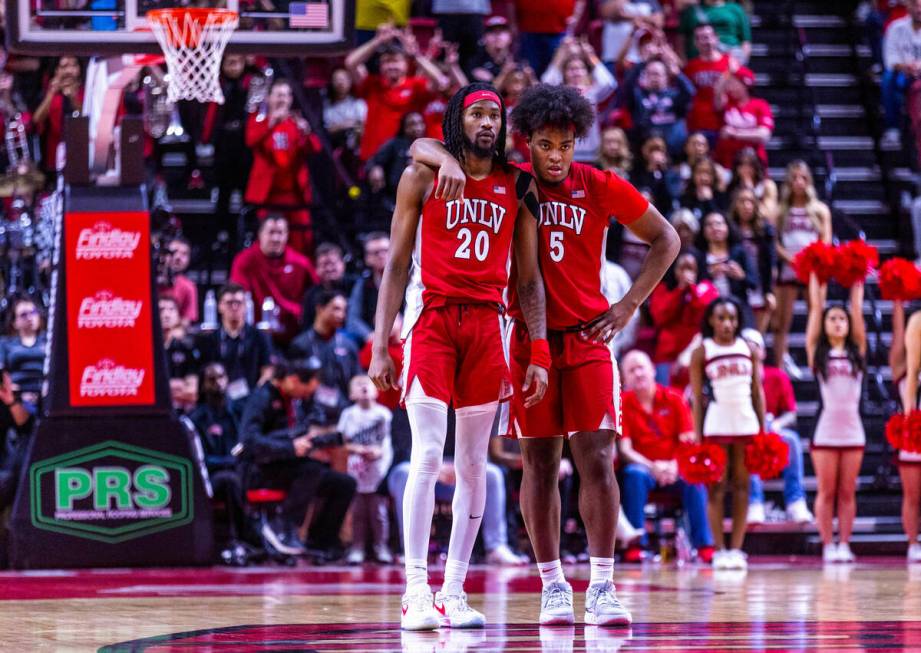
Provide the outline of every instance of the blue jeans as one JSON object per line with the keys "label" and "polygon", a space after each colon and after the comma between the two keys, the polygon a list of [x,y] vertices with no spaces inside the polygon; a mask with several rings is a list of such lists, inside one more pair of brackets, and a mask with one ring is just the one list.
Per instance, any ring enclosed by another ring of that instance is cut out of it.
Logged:
{"label": "blue jeans", "polygon": [[901,128],[902,122],[902,110],[909,81],[905,75],[886,68],[883,73],[881,83],[881,97],[884,110],[885,124],[886,128]]}
{"label": "blue jeans", "polygon": [[674,364],[675,363],[666,362],[655,364],[655,378],[657,384],[668,387],[670,384],[670,377],[671,369]]}
{"label": "blue jeans", "polygon": [[[789,463],[782,473],[782,477],[784,481],[784,497],[786,507],[794,502],[805,498],[806,494],[803,485],[803,451],[799,435],[790,429],[781,429],[780,434],[788,444],[789,450]],[[752,474],[750,480],[749,503],[764,503],[763,483],[759,476]]]}
{"label": "blue jeans", "polygon": [[[679,479],[675,484],[659,488],[682,496],[684,510],[689,523],[691,541],[694,547],[699,548],[713,545],[713,539],[707,518],[706,504],[707,500],[705,486],[698,484],[689,484]],[[633,526],[642,527],[645,521],[644,511],[650,491],[657,488],[657,483],[651,472],[642,465],[631,463],[624,468],[622,495],[622,506],[627,517]],[[644,547],[649,544],[645,532],[641,541]]]}
{"label": "blue jeans", "polygon": [[526,60],[534,71],[537,77],[540,78],[552,59],[554,54],[562,41],[565,34],[521,32],[520,37],[520,47],[519,58]]}
{"label": "blue jeans", "polygon": [[[487,552],[508,543],[506,516],[506,493],[505,480],[501,469],[493,463],[486,463],[486,502],[482,523],[483,544]],[[403,539],[403,499],[410,468],[409,462],[403,462],[396,465],[391,471],[387,480],[388,490],[396,505],[396,514],[401,543]],[[436,501],[450,502],[453,498],[455,486],[437,482],[435,488]]]}

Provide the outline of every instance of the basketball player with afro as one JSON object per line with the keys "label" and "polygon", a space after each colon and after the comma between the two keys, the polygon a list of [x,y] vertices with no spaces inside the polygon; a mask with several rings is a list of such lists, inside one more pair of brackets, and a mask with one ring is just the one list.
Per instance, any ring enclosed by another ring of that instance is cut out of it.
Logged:
{"label": "basketball player with afro", "polygon": [[[619,430],[620,389],[617,369],[609,343],[656,286],[677,255],[680,239],[664,217],[635,188],[615,174],[573,161],[575,141],[586,133],[595,118],[591,104],[575,89],[564,86],[537,85],[526,92],[511,113],[512,128],[527,138],[532,162],[521,167],[535,176],[539,192],[539,261],[546,291],[547,325],[552,360],[546,396],[539,404],[526,405],[519,392],[513,401],[514,432],[520,441],[524,466],[520,503],[543,583],[540,624],[569,624],[574,622],[572,589],[564,577],[559,557],[560,501],[557,479],[564,437],[568,437],[574,461],[580,475],[579,509],[587,530],[591,570],[584,617],[586,624],[614,626],[631,624],[632,616],[617,598],[613,581],[613,556],[620,497],[614,473],[614,439]],[[651,247],[639,274],[624,299],[612,305],[604,298],[605,243],[611,216]],[[467,192],[467,182],[451,152],[433,139],[420,139],[411,148],[414,160],[439,169],[436,195],[451,199]],[[513,269],[510,291],[513,326],[508,336],[513,383],[518,388],[528,361],[529,345],[538,334],[532,333],[516,300]]]}
{"label": "basketball player with afro", "polygon": [[[443,121],[445,144],[465,181],[466,195],[448,200],[435,193],[436,174],[431,167],[411,163],[401,176],[392,224],[390,256],[383,276],[376,315],[370,376],[381,391],[397,385],[387,339],[405,294],[403,396],[412,431],[410,470],[403,501],[406,590],[402,602],[401,627],[407,630],[483,627],[485,616],[469,606],[463,586],[470,557],[485,508],[487,447],[499,405],[513,394],[502,339],[502,314],[513,245],[518,268],[516,286],[520,316],[533,336],[532,352],[520,355],[525,368],[518,382],[524,405],[532,406],[544,396],[550,363],[544,290],[538,264],[537,188],[530,174],[507,165],[504,154],[506,110],[496,90],[488,84],[477,83],[464,87],[449,101]],[[442,590],[433,598],[428,584],[427,556],[434,505],[435,485],[443,459],[449,404],[456,414],[454,467],[457,482],[452,505],[453,520]]]}

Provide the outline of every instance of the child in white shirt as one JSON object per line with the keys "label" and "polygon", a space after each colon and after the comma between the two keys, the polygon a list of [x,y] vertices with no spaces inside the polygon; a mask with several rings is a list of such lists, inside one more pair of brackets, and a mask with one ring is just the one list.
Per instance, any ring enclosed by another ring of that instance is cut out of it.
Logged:
{"label": "child in white shirt", "polygon": [[378,487],[386,476],[392,461],[391,429],[392,411],[376,402],[378,392],[368,376],[356,376],[350,380],[350,400],[356,403],[342,411],[337,428],[342,434],[349,453],[348,472],[357,482],[357,491],[352,506],[352,520],[353,542],[347,560],[349,564],[360,564],[364,562],[369,532],[374,555],[378,562],[390,564],[393,560],[387,544],[389,529],[388,511],[385,497],[377,493]]}

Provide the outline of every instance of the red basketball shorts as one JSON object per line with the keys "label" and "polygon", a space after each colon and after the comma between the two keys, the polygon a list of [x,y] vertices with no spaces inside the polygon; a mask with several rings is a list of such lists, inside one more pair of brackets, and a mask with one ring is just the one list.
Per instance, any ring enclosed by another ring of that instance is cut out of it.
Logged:
{"label": "red basketball shorts", "polygon": [[487,404],[508,399],[512,394],[509,371],[503,348],[501,317],[496,306],[484,304],[461,304],[424,309],[404,342],[403,399],[412,398],[412,385],[417,379],[425,396],[440,400],[457,408]]}
{"label": "red basketball shorts", "polygon": [[552,361],[548,376],[548,388],[543,400],[531,408],[525,409],[522,388],[530,358],[530,338],[523,323],[514,321],[508,333],[510,365],[514,390],[512,432],[518,437],[531,437],[538,438],[568,435],[581,431],[596,431],[608,428],[620,434],[620,381],[612,351],[606,344],[589,341],[576,332],[549,331],[548,336]]}

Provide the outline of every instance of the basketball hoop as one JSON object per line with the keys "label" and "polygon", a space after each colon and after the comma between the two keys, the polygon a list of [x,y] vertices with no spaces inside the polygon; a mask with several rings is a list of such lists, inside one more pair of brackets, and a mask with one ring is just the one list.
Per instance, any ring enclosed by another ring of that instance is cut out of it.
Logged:
{"label": "basketball hoop", "polygon": [[232,10],[207,8],[175,8],[149,11],[145,16],[164,53],[168,70],[168,97],[170,101],[189,100],[223,103],[224,97],[218,80],[221,60],[224,50],[239,22],[238,14]]}

